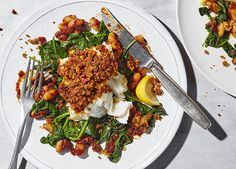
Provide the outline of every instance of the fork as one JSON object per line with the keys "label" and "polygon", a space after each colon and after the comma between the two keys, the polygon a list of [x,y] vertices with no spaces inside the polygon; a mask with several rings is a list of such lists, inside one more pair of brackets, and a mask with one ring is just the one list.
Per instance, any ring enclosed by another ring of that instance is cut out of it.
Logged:
{"label": "fork", "polygon": [[[24,130],[26,122],[32,110],[32,106],[34,102],[33,96],[35,93],[39,93],[42,87],[43,74],[44,68],[43,64],[39,64],[41,63],[32,58],[30,58],[28,62],[28,64],[25,75],[22,87],[21,94],[21,100],[20,100],[22,104],[24,112],[24,115],[20,122],[20,123],[16,139],[16,141],[13,154],[8,169],[17,169],[17,164],[18,156],[20,149],[22,137]],[[35,68],[37,65],[36,76],[35,74],[35,79],[33,80],[35,69]],[[36,65],[35,62],[39,63]],[[32,66],[31,67],[31,62],[32,62]]]}

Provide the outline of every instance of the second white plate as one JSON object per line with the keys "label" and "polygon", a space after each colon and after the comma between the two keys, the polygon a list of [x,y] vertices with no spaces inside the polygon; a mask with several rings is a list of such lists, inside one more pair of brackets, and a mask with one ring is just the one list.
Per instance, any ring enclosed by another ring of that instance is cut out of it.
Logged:
{"label": "second white plate", "polygon": [[[209,47],[207,49],[210,54],[208,55],[204,53],[205,48],[202,45],[206,38],[208,33],[205,29],[205,25],[208,21],[207,16],[201,17],[199,13],[200,0],[178,0],[177,7],[177,13],[178,25],[182,40],[185,48],[191,60],[202,74],[210,81],[215,85],[226,92],[236,97],[236,86],[235,88],[236,80],[236,66],[233,66],[231,59],[221,48],[217,49]],[[223,60],[220,58],[221,54],[225,56],[227,61],[231,66],[226,68],[222,64]]]}

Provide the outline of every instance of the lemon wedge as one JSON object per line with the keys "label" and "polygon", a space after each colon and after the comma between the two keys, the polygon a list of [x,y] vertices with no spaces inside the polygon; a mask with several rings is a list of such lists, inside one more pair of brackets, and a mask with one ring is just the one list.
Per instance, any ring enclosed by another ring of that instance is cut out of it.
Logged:
{"label": "lemon wedge", "polygon": [[153,83],[154,77],[149,75],[147,75],[141,79],[137,86],[135,91],[138,98],[138,99],[147,104],[151,106],[159,106],[160,104],[153,91]]}

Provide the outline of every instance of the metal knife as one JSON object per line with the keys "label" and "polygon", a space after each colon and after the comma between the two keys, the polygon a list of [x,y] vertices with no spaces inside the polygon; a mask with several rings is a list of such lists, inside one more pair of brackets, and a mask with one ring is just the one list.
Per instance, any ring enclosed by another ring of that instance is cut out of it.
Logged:
{"label": "metal knife", "polygon": [[[135,42],[129,50],[128,52],[136,59],[140,60],[140,67],[146,67],[150,69],[155,76],[159,79],[161,83],[174,99],[193,120],[194,121],[204,129],[208,129],[211,125],[210,121],[203,112],[197,105],[187,94],[165,71],[163,71],[161,66],[154,57],[139,44],[140,43]],[[123,48],[125,48],[131,43],[135,40],[131,33],[128,32],[125,28],[115,17],[107,8],[103,7],[101,10],[101,15],[103,19],[105,24],[110,32],[115,32],[118,36],[119,39],[122,44]]]}

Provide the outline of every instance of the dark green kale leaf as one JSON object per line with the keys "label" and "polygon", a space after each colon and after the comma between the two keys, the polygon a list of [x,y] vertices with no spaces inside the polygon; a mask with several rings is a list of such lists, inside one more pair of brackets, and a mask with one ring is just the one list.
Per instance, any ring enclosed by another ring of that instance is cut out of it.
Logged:
{"label": "dark green kale leaf", "polygon": [[127,134],[127,130],[123,130],[119,135],[119,137],[115,142],[115,149],[113,153],[109,156],[109,160],[115,163],[117,163],[120,159],[122,155],[122,151],[125,145],[127,145],[133,142],[132,141],[128,136]]}
{"label": "dark green kale leaf", "polygon": [[90,120],[87,127],[85,131],[85,134],[89,135],[96,139],[97,140],[101,139],[100,138],[99,134],[96,128],[95,129],[96,124],[94,120],[93,119],[95,118],[90,118]]}
{"label": "dark green kale leaf", "polygon": [[210,14],[210,12],[208,8],[206,7],[201,7],[200,9],[199,7],[199,12],[201,16],[204,16],[205,15],[209,17],[210,18],[212,18]]}
{"label": "dark green kale leaf", "polygon": [[103,129],[101,134],[99,142],[102,142],[100,143],[105,142],[109,140],[112,132],[112,129],[107,125],[103,125]]}
{"label": "dark green kale leaf", "polygon": [[72,121],[70,120],[66,120],[66,122],[63,126],[63,130],[65,137],[69,139],[74,141],[78,140],[84,135],[89,122],[89,118],[88,120],[82,120],[78,122]]}
{"label": "dark green kale leaf", "polygon": [[36,112],[36,113],[40,111],[48,109],[48,104],[50,104],[46,101],[42,99],[40,101],[36,102],[35,101],[32,107],[32,110]]}
{"label": "dark green kale leaf", "polygon": [[224,50],[228,55],[229,56],[232,58],[235,58],[236,56],[236,51],[234,47],[228,42],[226,42],[222,47]]}
{"label": "dark green kale leaf", "polygon": [[162,105],[158,106],[152,106],[152,107],[142,103],[139,99],[134,96],[129,92],[127,92],[125,93],[126,99],[127,101],[131,101],[140,112],[141,113],[144,115],[148,113],[159,115],[167,115],[166,111],[165,110]]}
{"label": "dark green kale leaf", "polygon": [[133,73],[127,66],[127,59],[129,58],[129,54],[128,51],[136,41],[137,40],[135,40],[131,42],[124,51],[122,57],[119,59],[118,64],[118,70],[121,74],[125,75],[125,76],[128,80],[129,82],[131,78],[133,74]]}
{"label": "dark green kale leaf", "polygon": [[96,46],[103,43],[106,40],[109,33],[109,32],[103,21],[101,21],[100,24],[100,31],[96,34],[94,34],[88,31],[83,32],[80,34],[73,33],[69,35],[68,41],[63,42],[63,45],[67,47],[67,48],[75,46],[76,47],[81,50],[94,46]]}
{"label": "dark green kale leaf", "polygon": [[53,132],[48,134],[47,137],[42,137],[40,141],[42,142],[40,143],[47,144],[48,144],[52,146],[53,147],[55,147],[56,143],[60,140],[64,138],[64,134],[62,128],[62,126],[58,123],[54,123],[53,126]]}
{"label": "dark green kale leaf", "polygon": [[228,18],[227,10],[226,5],[224,1],[218,1],[218,5],[220,6],[220,11],[217,13],[216,20],[219,24],[220,23],[227,20]]}
{"label": "dark green kale leaf", "polygon": [[46,44],[39,47],[39,53],[41,57],[41,59],[44,64],[44,68],[46,69],[50,69],[54,74],[57,70],[58,66],[58,59],[60,58],[62,59],[67,57],[68,56],[67,52],[68,50],[64,47],[63,47],[61,42],[53,38],[53,39]]}
{"label": "dark green kale leaf", "polygon": [[223,46],[227,41],[228,43],[229,37],[230,39],[229,32],[225,32],[223,36],[221,37],[219,37],[217,33],[210,31],[204,43],[205,48],[206,47],[210,46],[212,47],[219,48]]}

